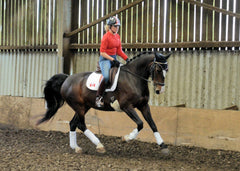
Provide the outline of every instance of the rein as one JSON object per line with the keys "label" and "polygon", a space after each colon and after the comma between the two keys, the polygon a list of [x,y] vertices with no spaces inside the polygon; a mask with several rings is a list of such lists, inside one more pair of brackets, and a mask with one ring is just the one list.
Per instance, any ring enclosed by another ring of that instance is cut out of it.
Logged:
{"label": "rein", "polygon": [[145,81],[150,82],[152,82],[150,80],[146,79],[143,77],[128,70],[123,68],[121,68],[121,70],[125,71],[135,76],[136,77],[137,77]]}
{"label": "rein", "polygon": [[[160,82],[156,81],[151,81],[141,76],[126,69],[121,68],[121,70],[125,71],[135,76],[136,77],[137,77],[147,82],[151,83],[151,82],[155,85],[165,86],[165,83]],[[152,63],[151,68],[152,68],[152,66],[153,65],[154,65],[153,68],[154,67],[157,65],[155,64],[160,65],[159,62],[155,62],[154,60],[153,64]],[[150,71],[153,72],[152,69],[150,69],[152,70]],[[150,74],[152,75],[152,73]]]}

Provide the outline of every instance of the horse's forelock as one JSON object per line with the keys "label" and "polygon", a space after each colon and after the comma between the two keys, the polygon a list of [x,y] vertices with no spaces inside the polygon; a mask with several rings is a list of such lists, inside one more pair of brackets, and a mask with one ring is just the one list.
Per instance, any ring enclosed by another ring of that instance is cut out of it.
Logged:
{"label": "horse's forelock", "polygon": [[166,60],[165,56],[163,56],[163,55],[159,53],[155,53],[156,60],[157,62],[166,63],[167,62],[167,58]]}

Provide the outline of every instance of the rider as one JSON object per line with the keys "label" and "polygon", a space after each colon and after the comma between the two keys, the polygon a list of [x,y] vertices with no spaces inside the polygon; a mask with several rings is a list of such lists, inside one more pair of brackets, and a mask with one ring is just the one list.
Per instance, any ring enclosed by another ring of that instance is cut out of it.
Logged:
{"label": "rider", "polygon": [[112,16],[114,17],[110,17],[107,21],[107,23],[105,26],[105,30],[106,32],[102,38],[101,42],[100,51],[100,58],[99,63],[103,77],[96,95],[96,106],[99,107],[103,107],[104,105],[103,98],[103,94],[108,83],[109,79],[109,71],[111,67],[111,66],[115,66],[119,67],[120,63],[116,58],[116,55],[118,55],[128,62],[128,58],[127,56],[122,50],[121,42],[119,34],[117,34],[120,25],[120,21],[116,16]]}

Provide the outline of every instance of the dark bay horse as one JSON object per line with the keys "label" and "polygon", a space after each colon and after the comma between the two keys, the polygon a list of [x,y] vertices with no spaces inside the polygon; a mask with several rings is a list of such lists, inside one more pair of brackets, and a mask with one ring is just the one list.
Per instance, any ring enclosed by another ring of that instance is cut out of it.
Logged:
{"label": "dark bay horse", "polygon": [[104,108],[97,108],[95,105],[96,91],[91,90],[86,87],[86,82],[91,72],[80,73],[70,76],[63,74],[57,74],[48,80],[45,86],[44,91],[45,98],[47,105],[47,110],[44,116],[37,124],[39,124],[50,119],[57,111],[62,106],[65,101],[76,112],[70,123],[70,131],[69,135],[70,141],[70,147],[77,152],[81,152],[83,150],[77,145],[76,128],[79,128],[96,146],[97,151],[101,153],[105,153],[105,150],[99,139],[86,127],[85,120],[85,115],[90,108],[94,108],[99,110],[110,111],[118,110],[119,109],[127,114],[137,125],[137,127],[130,134],[123,137],[124,141],[129,141],[135,139],[143,127],[143,123],[136,112],[134,108],[136,108],[140,111],[152,130],[156,139],[156,141],[163,153],[169,153],[167,145],[163,141],[152,118],[148,102],[149,98],[148,78],[151,77],[155,88],[155,92],[158,94],[162,92],[164,88],[164,82],[166,73],[168,69],[167,59],[171,55],[169,54],[165,56],[156,52],[144,52],[133,58],[126,64],[121,66],[118,83],[115,91],[111,92],[106,92],[104,96]]}

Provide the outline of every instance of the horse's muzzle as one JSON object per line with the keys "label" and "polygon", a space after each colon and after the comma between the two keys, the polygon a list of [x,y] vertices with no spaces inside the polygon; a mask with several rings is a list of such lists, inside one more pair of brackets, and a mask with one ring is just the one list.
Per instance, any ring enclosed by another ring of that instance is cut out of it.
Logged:
{"label": "horse's muzzle", "polygon": [[165,90],[165,86],[159,86],[161,87],[157,87],[155,91],[156,94],[160,94],[164,92]]}

